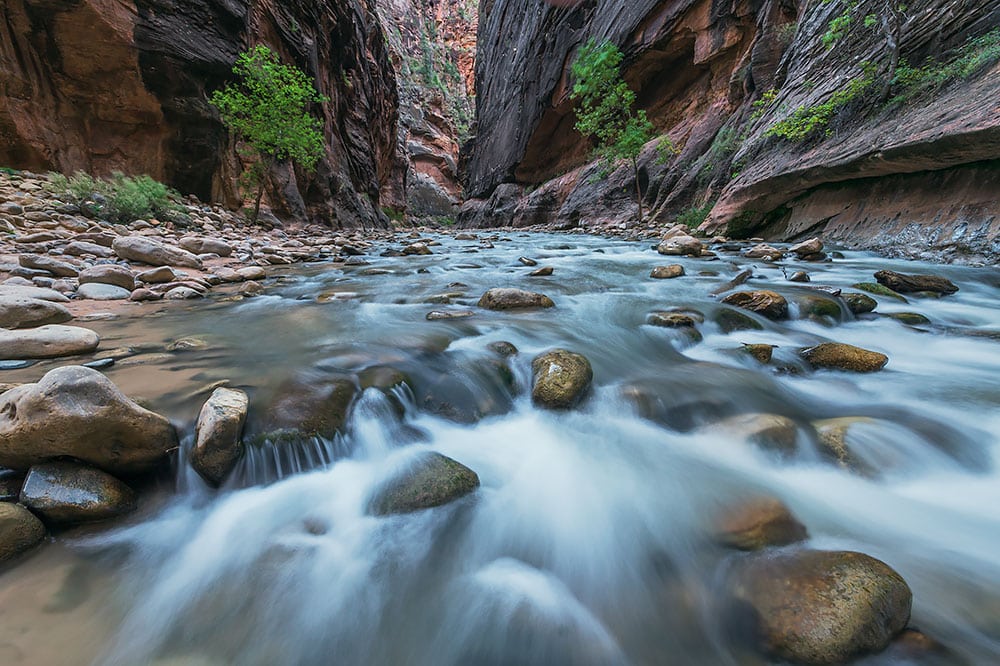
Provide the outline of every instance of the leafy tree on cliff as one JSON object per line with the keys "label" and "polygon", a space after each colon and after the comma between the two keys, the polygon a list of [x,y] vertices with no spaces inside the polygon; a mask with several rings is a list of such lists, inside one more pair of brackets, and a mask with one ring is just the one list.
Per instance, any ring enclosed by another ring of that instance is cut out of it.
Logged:
{"label": "leafy tree on cliff", "polygon": [[627,159],[631,164],[635,181],[640,224],[643,220],[642,193],[637,160],[645,144],[654,138],[654,128],[643,110],[634,111],[635,95],[621,76],[620,69],[623,54],[613,43],[606,41],[599,44],[591,38],[581,49],[572,66],[574,83],[570,98],[574,101],[577,120],[575,127],[579,132],[595,141],[598,154],[609,163]]}
{"label": "leafy tree on cliff", "polygon": [[243,175],[243,184],[256,190],[251,222],[257,222],[267,173],[279,161],[289,160],[311,171],[324,153],[325,145],[321,122],[309,112],[311,105],[325,101],[306,74],[293,66],[282,64],[278,56],[266,46],[258,45],[240,55],[233,69],[239,81],[213,93],[210,101],[219,111],[223,122],[245,145],[254,160],[253,164]]}

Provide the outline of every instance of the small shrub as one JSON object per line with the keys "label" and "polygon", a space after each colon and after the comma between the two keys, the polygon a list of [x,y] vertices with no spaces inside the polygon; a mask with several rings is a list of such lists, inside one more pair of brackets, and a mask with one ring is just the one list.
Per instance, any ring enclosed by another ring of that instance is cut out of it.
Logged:
{"label": "small shrub", "polygon": [[711,201],[699,207],[692,206],[679,214],[676,219],[676,222],[684,225],[691,229],[697,228],[706,220],[714,205]]}
{"label": "small shrub", "polygon": [[49,187],[56,195],[61,195],[95,215],[116,223],[128,223],[138,219],[154,218],[182,223],[189,219],[184,209],[177,201],[180,195],[163,184],[146,175],[130,177],[116,171],[110,179],[95,178],[79,170],[68,178],[61,174],[49,174]]}
{"label": "small shrub", "polygon": [[773,136],[796,142],[801,142],[821,132],[830,135],[829,123],[836,113],[848,104],[859,99],[874,87],[877,79],[877,74],[874,66],[864,63],[862,76],[850,80],[847,85],[833,93],[825,102],[808,107],[800,106],[784,119],[773,125],[765,132],[765,136]]}
{"label": "small shrub", "polygon": [[776,88],[771,88],[763,93],[760,99],[753,102],[752,107],[754,109],[750,117],[753,122],[763,117],[776,100],[779,92]]}
{"label": "small shrub", "polygon": [[968,41],[960,48],[950,60],[939,62],[932,58],[928,60],[920,67],[912,67],[904,59],[896,70],[892,83],[901,90],[893,102],[904,102],[925,93],[932,92],[955,80],[969,78],[983,69],[1000,61],[1000,29],[996,29],[988,33]]}

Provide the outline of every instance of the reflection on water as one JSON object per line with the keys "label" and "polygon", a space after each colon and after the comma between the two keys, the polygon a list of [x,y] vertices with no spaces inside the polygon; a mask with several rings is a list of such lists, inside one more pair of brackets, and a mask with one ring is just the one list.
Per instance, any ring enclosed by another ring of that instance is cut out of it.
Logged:
{"label": "reflection on water", "polygon": [[[857,549],[889,562],[914,590],[913,623],[974,664],[1000,661],[1000,485],[994,463],[1000,441],[1000,342],[982,334],[1000,330],[996,272],[889,261],[854,253],[832,264],[804,264],[815,284],[846,288],[882,268],[943,273],[962,287],[956,296],[899,303],[881,298],[878,313],[919,312],[932,324],[913,328],[879,315],[842,321],[801,319],[725,335],[712,318],[721,305],[707,294],[749,265],[756,267],[749,288],[775,288],[797,304],[814,292],[785,282],[780,268],[726,256],[717,261],[683,259],[688,277],[650,281],[649,269],[665,259],[640,245],[589,238],[514,235],[514,241],[468,255],[477,244],[448,241],[431,256],[373,260],[373,267],[289,269],[264,297],[238,302],[144,306],[115,320],[94,322],[107,348],[134,348],[107,375],[188,429],[210,388],[221,382],[248,390],[256,410],[295,377],[364,377],[397,371],[414,390],[360,391],[344,433],[333,439],[313,438],[290,449],[270,442],[251,448],[225,490],[213,494],[181,463],[177,494],[151,501],[144,516],[117,530],[70,537],[71,551],[52,546],[0,579],[0,655],[11,664],[570,664],[757,663],[731,645],[717,618],[713,593],[728,554],[710,545],[709,521],[725,505],[763,492],[782,498],[808,527],[814,547]],[[364,514],[371,493],[412,455],[436,450],[475,469],[483,485],[475,495],[431,511],[383,519]],[[595,393],[578,412],[539,413],[525,396],[532,356],[557,345],[587,354],[595,368]],[[782,414],[799,424],[798,450],[788,456],[767,453],[705,424],[750,411]],[[887,370],[873,375],[798,372],[793,350],[830,339],[888,353]],[[551,312],[478,313],[460,321],[425,321],[428,310],[467,309],[495,285],[542,290],[558,303]],[[854,474],[823,461],[811,421],[864,416],[851,431],[851,448],[868,473]],[[705,314],[701,343],[643,323],[649,311],[690,308]],[[740,351],[743,343],[775,344],[776,373]],[[556,269],[552,278],[528,278],[516,257],[527,254]],[[37,379],[52,363],[5,373],[4,381]],[[506,361],[488,347],[500,339],[516,344],[522,353]]]}

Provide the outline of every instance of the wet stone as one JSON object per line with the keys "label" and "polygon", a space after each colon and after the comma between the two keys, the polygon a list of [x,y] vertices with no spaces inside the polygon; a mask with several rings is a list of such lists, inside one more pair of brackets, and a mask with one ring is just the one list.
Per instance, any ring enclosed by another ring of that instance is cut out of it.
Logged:
{"label": "wet stone", "polygon": [[136,508],[135,494],[128,486],[109,474],[97,469],[70,462],[54,462],[36,465],[30,469],[21,492],[19,501],[48,522],[63,525],[106,520],[128,514]]}
{"label": "wet stone", "polygon": [[369,513],[378,516],[409,513],[441,506],[474,492],[480,483],[478,476],[474,471],[454,460],[435,452],[430,452],[421,455],[409,463],[402,473],[382,486],[370,501],[368,509]]}
{"label": "wet stone", "polygon": [[776,498],[766,497],[757,497],[726,508],[718,518],[715,525],[715,538],[723,546],[740,550],[752,551],[774,546],[783,546],[802,541],[808,538],[807,530],[792,514],[786,505]]}

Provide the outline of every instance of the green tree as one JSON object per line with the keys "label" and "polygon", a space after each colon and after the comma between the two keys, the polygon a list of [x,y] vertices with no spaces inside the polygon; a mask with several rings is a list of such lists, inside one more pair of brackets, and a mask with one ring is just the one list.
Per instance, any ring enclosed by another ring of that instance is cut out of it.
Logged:
{"label": "green tree", "polygon": [[313,170],[324,153],[325,145],[321,122],[309,112],[311,105],[325,101],[306,74],[293,66],[282,64],[278,56],[266,46],[258,45],[240,55],[233,69],[238,81],[214,93],[210,101],[218,109],[224,124],[243,141],[254,160],[253,165],[242,175],[245,185],[256,188],[251,224],[257,221],[263,194],[266,176],[278,161],[290,160],[307,170]]}
{"label": "green tree", "polygon": [[595,141],[598,154],[609,163],[627,159],[632,167],[638,201],[639,223],[643,221],[642,193],[638,165],[638,158],[645,144],[654,138],[654,128],[643,110],[634,110],[636,96],[623,79],[620,70],[623,54],[612,42],[604,41],[599,44],[591,38],[581,49],[572,66],[574,83],[570,98],[574,102],[577,119],[575,127],[583,135]]}

